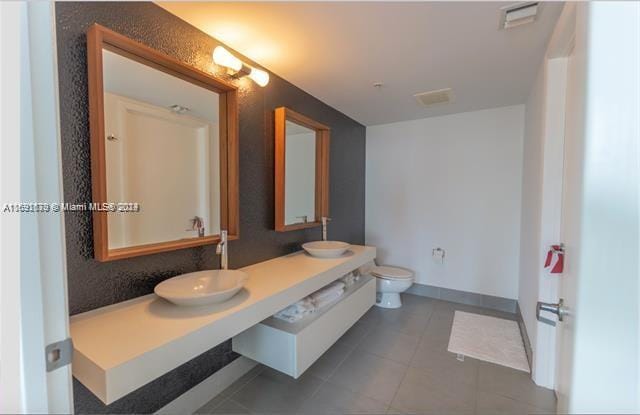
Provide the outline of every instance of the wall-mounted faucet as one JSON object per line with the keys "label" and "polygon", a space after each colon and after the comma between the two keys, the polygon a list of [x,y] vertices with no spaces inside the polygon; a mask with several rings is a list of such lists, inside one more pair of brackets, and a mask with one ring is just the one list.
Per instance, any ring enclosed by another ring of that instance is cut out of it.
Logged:
{"label": "wall-mounted faucet", "polygon": [[204,223],[204,219],[198,216],[195,216],[194,218],[190,220],[191,222],[191,229],[187,229],[187,231],[194,230],[198,232],[198,237],[204,237],[205,230]]}
{"label": "wall-mounted faucet", "polygon": [[323,241],[327,241],[327,222],[332,220],[331,219],[331,218],[326,217],[322,217],[321,219],[322,227],[322,239]]}
{"label": "wall-mounted faucet", "polygon": [[226,270],[228,269],[228,240],[227,238],[228,234],[226,230],[221,230],[220,235],[220,241],[216,248],[216,254],[221,255],[221,269]]}

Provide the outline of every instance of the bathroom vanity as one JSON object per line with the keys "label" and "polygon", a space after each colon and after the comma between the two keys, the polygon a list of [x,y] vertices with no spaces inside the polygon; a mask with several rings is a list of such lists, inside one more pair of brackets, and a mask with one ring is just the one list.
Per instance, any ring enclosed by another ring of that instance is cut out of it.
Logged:
{"label": "bathroom vanity", "polygon": [[[336,301],[291,325],[274,319],[270,316],[374,259],[375,247],[354,246],[342,253],[350,244],[326,240],[326,224],[329,211],[329,126],[285,107],[274,109],[275,148],[275,232],[300,232],[301,236],[286,241],[306,242],[311,238],[303,230],[322,225],[323,244],[306,248],[319,259],[302,251],[235,270],[227,270],[227,240],[239,239],[239,119],[237,78],[199,69],[95,23],[87,31],[87,56],[92,195],[94,205],[108,208],[92,211],[94,260],[108,262],[214,244],[220,249],[222,270],[203,270],[160,283],[157,292],[174,303],[152,294],[71,316],[70,327],[74,347],[72,375],[104,403],[108,405],[232,338],[233,350],[297,378],[375,303],[375,280],[364,276]],[[196,291],[204,291],[205,277],[214,285],[211,297],[234,295],[225,301],[207,305]],[[231,273],[242,274],[233,288],[230,293],[221,288]]]}
{"label": "bathroom vanity", "polygon": [[111,403],[230,338],[234,338],[234,350],[292,376],[298,376],[329,348],[375,301],[375,282],[363,277],[345,293],[338,302],[320,311],[312,318],[293,323],[276,322],[270,317],[280,310],[372,260],[376,257],[375,247],[353,246],[343,257],[331,259],[313,258],[302,251],[242,268],[249,276],[243,290],[226,302],[199,307],[181,307],[170,303],[153,294],[94,310],[71,317],[71,332],[74,345],[73,375],[106,404]]}

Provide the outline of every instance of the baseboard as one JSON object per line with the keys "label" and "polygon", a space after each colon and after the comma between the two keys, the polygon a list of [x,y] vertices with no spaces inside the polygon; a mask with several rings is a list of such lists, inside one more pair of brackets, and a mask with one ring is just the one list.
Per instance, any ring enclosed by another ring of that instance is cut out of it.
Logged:
{"label": "baseboard", "polygon": [[526,356],[531,370],[533,369],[532,364],[533,353],[530,341],[523,318],[520,308],[518,303],[516,307],[516,311],[517,319],[524,345],[525,351]]}
{"label": "baseboard", "polygon": [[510,313],[516,313],[517,301],[512,299],[469,292],[422,284],[414,283],[406,292],[417,295],[459,303],[487,308]]}
{"label": "baseboard", "polygon": [[243,356],[241,356],[232,362],[166,405],[155,413],[161,415],[192,414],[256,366],[258,363]]}

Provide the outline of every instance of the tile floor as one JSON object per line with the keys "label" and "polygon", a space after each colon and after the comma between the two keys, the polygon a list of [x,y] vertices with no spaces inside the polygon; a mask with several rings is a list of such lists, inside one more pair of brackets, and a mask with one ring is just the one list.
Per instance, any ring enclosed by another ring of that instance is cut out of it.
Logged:
{"label": "tile floor", "polygon": [[528,414],[553,413],[556,403],[553,391],[538,387],[532,381],[527,373],[470,358],[458,361],[453,353],[446,352],[455,309],[511,319],[516,319],[512,314],[406,294],[402,309],[390,310],[373,307],[311,367],[297,380],[261,365],[252,370],[200,409],[198,414],[481,414]]}

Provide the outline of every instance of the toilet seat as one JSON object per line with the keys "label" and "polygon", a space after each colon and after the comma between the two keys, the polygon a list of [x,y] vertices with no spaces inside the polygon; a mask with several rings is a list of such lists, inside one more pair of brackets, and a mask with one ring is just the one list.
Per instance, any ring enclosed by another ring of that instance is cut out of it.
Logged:
{"label": "toilet seat", "polygon": [[370,273],[374,276],[378,278],[393,280],[408,280],[413,278],[413,274],[411,271],[401,268],[386,266],[376,266],[371,268]]}

